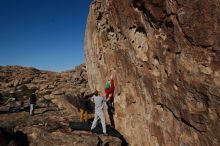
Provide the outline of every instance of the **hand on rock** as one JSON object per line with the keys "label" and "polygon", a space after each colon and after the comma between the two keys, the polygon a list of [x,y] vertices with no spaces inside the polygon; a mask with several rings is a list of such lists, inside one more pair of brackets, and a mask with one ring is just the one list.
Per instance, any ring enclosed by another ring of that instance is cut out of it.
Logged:
{"label": "hand on rock", "polygon": [[113,79],[113,75],[112,76],[111,74],[110,79]]}

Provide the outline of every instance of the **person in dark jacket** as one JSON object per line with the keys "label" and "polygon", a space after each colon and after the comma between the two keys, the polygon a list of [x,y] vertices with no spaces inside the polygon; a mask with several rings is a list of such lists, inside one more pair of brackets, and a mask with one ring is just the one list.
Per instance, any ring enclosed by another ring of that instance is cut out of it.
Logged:
{"label": "person in dark jacket", "polygon": [[89,98],[93,96],[94,94],[93,93],[88,95],[85,95],[84,91],[82,94],[81,92],[80,105],[80,122],[84,122],[83,121],[87,123],[88,122],[88,118],[89,104]]}
{"label": "person in dark jacket", "polygon": [[34,114],[34,109],[36,105],[37,99],[36,95],[37,94],[33,93],[32,94],[30,97],[30,115],[33,116]]}

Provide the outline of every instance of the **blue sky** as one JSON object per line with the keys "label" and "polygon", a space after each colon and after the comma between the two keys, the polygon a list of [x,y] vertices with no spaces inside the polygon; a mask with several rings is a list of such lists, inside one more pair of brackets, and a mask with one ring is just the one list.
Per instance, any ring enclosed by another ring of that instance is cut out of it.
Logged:
{"label": "blue sky", "polygon": [[71,69],[78,65],[84,63],[84,54],[83,50],[84,44],[84,36],[87,17],[91,0],[0,0],[0,66],[12,65],[29,66],[44,70],[57,71],[58,72]]}

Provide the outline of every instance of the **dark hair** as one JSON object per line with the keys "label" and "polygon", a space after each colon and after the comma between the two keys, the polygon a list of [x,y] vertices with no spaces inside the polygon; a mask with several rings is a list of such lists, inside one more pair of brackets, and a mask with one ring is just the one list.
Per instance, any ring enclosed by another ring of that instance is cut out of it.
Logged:
{"label": "dark hair", "polygon": [[83,97],[85,93],[83,91],[81,94],[81,97]]}
{"label": "dark hair", "polygon": [[94,93],[95,96],[98,96],[98,92],[97,89]]}

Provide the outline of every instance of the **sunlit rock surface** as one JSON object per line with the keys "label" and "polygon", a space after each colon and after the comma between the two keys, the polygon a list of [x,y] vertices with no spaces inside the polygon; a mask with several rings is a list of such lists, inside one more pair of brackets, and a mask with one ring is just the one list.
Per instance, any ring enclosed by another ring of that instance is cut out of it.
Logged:
{"label": "sunlit rock surface", "polygon": [[113,73],[116,83],[115,104],[116,112],[115,117],[116,127],[124,136],[130,145],[161,146],[211,146],[220,146],[220,29],[219,25],[220,21],[220,4],[218,0],[199,0],[201,1],[183,0],[94,0],[90,7],[85,36],[85,60],[87,69],[89,84],[91,89],[103,89],[107,78]]}

